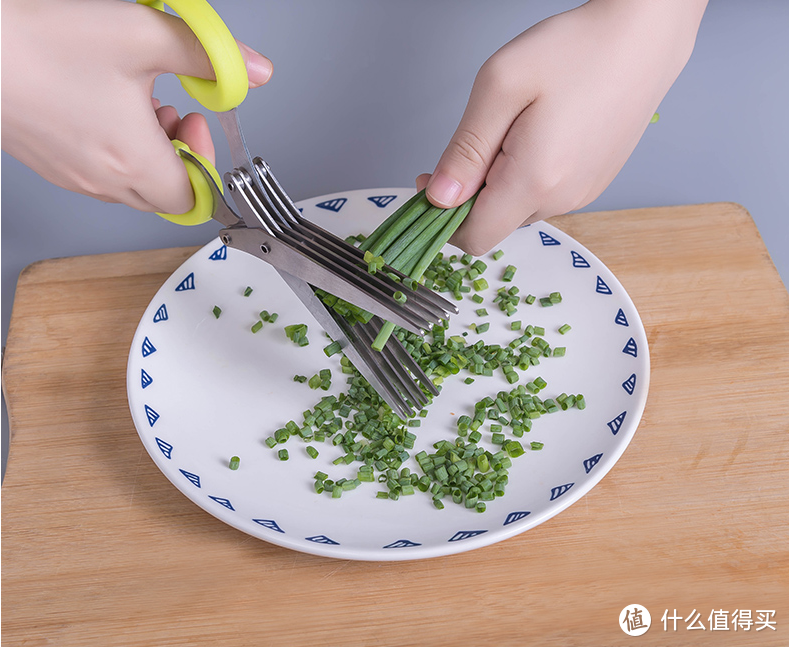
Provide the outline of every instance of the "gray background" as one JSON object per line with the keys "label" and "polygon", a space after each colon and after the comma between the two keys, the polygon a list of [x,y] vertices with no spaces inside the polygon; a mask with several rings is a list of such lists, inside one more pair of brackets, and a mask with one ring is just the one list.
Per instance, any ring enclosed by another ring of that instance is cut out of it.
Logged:
{"label": "gray background", "polygon": [[[484,3],[477,0],[271,0],[264,2],[213,0],[213,4],[236,36],[273,59],[275,72],[268,86],[250,93],[242,108],[242,118],[253,153],[265,157],[295,200],[337,191],[384,186],[411,186],[417,174],[431,171],[458,123],[478,68],[497,48],[539,20],[582,3],[568,0],[498,0]],[[599,199],[584,211],[723,201],[739,202],[751,212],[785,284],[789,284],[789,139],[787,132],[789,45],[789,3],[785,0],[710,0],[691,61],[660,107],[661,121],[651,126],[621,173]],[[105,204],[52,186],[4,152],[2,158],[2,337],[5,344],[18,273],[33,261],[56,257],[201,244],[215,236],[216,225],[183,228],[123,206]],[[183,112],[201,109],[170,76],[157,80],[156,96]],[[211,119],[220,170],[228,169],[229,158],[217,123]],[[3,474],[8,450],[7,421],[3,402]]]}

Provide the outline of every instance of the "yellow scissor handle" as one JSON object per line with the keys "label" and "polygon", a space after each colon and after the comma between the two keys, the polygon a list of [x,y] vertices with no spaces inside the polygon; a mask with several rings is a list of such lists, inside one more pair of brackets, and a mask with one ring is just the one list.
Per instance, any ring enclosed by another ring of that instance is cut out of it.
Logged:
{"label": "yellow scissor handle", "polygon": [[[214,197],[208,181],[198,167],[191,161],[182,157],[194,193],[195,203],[192,209],[182,214],[157,213],[161,217],[176,224],[188,226],[202,224],[211,219],[214,211]],[[199,160],[213,178],[220,190],[223,191],[223,184],[215,167],[206,159],[192,150],[182,141],[175,139],[171,141],[176,151],[185,150]]]}
{"label": "yellow scissor handle", "polygon": [[[246,66],[235,39],[220,17],[206,0],[167,0],[167,4],[181,17],[194,33],[206,51],[215,73],[216,81],[185,75],[176,75],[187,93],[209,110],[216,112],[229,111],[242,103],[246,96],[249,84]],[[185,214],[157,213],[162,217],[179,225],[196,225],[209,221],[213,214],[213,199],[208,181],[196,166],[184,159],[185,164],[195,196],[195,206]],[[223,191],[223,183],[212,164],[189,149],[182,141],[171,140],[176,150],[184,148],[197,157],[215,179],[219,188]],[[141,4],[163,11],[164,7],[162,0],[136,0]]]}
{"label": "yellow scissor handle", "polygon": [[[167,4],[181,17],[194,33],[207,53],[216,77],[215,81],[184,75],[177,75],[187,93],[209,110],[216,112],[229,111],[242,103],[247,94],[249,82],[245,63],[234,38],[220,17],[206,0],[167,0]],[[137,2],[163,11],[163,2],[159,0],[137,0]]]}

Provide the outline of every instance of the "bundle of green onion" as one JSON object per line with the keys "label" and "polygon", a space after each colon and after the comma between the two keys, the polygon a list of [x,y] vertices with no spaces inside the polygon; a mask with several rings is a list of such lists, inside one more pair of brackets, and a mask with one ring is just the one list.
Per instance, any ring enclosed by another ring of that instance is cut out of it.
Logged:
{"label": "bundle of green onion", "polygon": [[[385,264],[407,276],[409,280],[403,282],[406,292],[395,292],[395,299],[403,304],[407,299],[407,289],[415,290],[423,275],[438,254],[463,221],[472,208],[476,195],[460,206],[449,210],[434,206],[428,201],[424,189],[411,198],[391,215],[365,239],[361,242],[359,249],[365,252],[365,258],[370,274],[382,270]],[[322,291],[317,291],[325,304],[343,314],[352,324],[356,321],[367,322],[371,318],[370,314]],[[373,349],[381,351],[394,330],[394,324],[386,322],[372,345]]]}

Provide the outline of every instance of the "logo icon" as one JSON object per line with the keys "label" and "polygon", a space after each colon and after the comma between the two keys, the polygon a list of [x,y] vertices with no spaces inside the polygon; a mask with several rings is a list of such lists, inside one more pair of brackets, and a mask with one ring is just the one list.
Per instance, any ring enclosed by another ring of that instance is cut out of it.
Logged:
{"label": "logo icon", "polygon": [[621,612],[619,618],[620,627],[627,635],[634,636],[639,636],[647,632],[651,624],[651,616],[648,610],[643,606],[636,604],[632,604],[626,606]]}

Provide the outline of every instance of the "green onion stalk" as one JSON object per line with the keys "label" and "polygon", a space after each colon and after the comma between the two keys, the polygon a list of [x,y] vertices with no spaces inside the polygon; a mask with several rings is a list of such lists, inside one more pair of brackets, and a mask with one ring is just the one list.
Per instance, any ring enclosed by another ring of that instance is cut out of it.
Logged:
{"label": "green onion stalk", "polygon": [[[359,249],[365,253],[365,261],[371,274],[382,270],[384,264],[407,276],[402,285],[413,290],[417,289],[417,285],[432,262],[469,213],[476,199],[477,194],[457,208],[445,209],[431,205],[423,190],[411,198],[392,214],[366,238],[361,239]],[[326,306],[333,308],[353,325],[357,322],[367,323],[373,317],[370,313],[322,290],[315,290]],[[371,347],[378,351],[382,350],[395,328],[393,323],[385,322]],[[406,303],[408,294],[399,290],[394,296],[397,302]]]}

